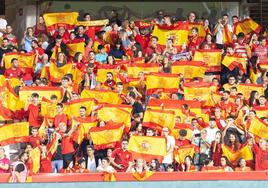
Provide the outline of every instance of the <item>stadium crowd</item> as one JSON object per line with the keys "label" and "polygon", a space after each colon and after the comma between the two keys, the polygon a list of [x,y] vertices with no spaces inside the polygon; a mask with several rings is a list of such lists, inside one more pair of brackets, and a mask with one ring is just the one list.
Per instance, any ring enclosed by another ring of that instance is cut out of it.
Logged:
{"label": "stadium crowd", "polygon": [[[12,31],[12,27],[2,20],[4,27],[0,28],[1,45],[0,50],[1,131],[0,142],[0,173],[11,173],[11,182],[25,182],[28,177],[36,173],[84,173],[105,172],[110,173],[121,172],[136,173],[166,171],[170,172],[177,171],[185,172],[202,171],[247,171],[268,169],[268,126],[268,96],[267,57],[268,53],[267,32],[250,18],[243,19],[225,14],[215,24],[204,18],[198,20],[196,12],[190,12],[187,20],[178,20],[159,9],[155,18],[149,21],[120,20],[114,10],[111,17],[106,20],[92,20],[89,13],[84,14],[82,20],[73,25],[67,22],[55,24],[51,27],[48,15],[40,16],[36,25],[25,30],[23,40],[19,42]],[[11,144],[19,144],[20,151],[11,163],[4,148]],[[237,32],[239,23],[247,28]],[[188,37],[183,36],[186,30]],[[199,60],[200,55],[205,60]]]}

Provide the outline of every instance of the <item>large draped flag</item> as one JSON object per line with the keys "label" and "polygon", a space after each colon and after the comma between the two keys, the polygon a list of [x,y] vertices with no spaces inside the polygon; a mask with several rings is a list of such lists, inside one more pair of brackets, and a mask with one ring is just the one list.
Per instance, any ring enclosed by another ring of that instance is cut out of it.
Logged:
{"label": "large draped flag", "polygon": [[253,160],[253,154],[251,149],[249,145],[245,145],[240,149],[238,151],[234,151],[226,145],[224,143],[222,146],[223,155],[227,157],[230,162],[235,163],[237,162],[239,158],[243,158],[247,161]]}
{"label": "large draped flag", "polygon": [[232,33],[229,31],[227,23],[224,27],[223,32],[223,41],[225,45],[232,44],[233,40],[232,42]]}
{"label": "large draped flag", "polygon": [[64,26],[66,29],[71,30],[76,25],[79,14],[78,12],[68,12],[64,13],[47,13],[43,15],[47,29],[48,31],[52,31],[56,30],[59,26]]}
{"label": "large draped flag", "polygon": [[75,39],[74,41],[70,42],[69,41],[66,45],[70,56],[73,57],[74,57],[77,52],[82,52],[80,53],[84,54],[85,49],[84,45],[85,47],[85,42],[83,40],[79,39]]}
{"label": "large draped flag", "polygon": [[246,70],[246,58],[242,57],[234,56],[236,55],[230,56],[232,55],[227,55],[223,58],[222,63],[222,65],[226,66],[228,69],[232,71],[234,68],[239,67],[241,71],[245,72]]}
{"label": "large draped flag", "polygon": [[263,95],[264,95],[265,89],[263,86],[264,85],[254,84],[246,84],[243,83],[239,84],[235,87],[237,87],[237,91],[238,93],[242,93],[247,100],[250,96],[251,91],[258,91],[258,92],[260,96]]}
{"label": "large draped flag", "polygon": [[77,125],[78,125],[78,129],[74,132],[73,136],[73,140],[80,145],[84,138],[87,138],[87,134],[88,134],[90,129],[93,127],[97,127],[98,122],[97,119],[98,118],[93,117],[79,118],[81,117],[76,117],[72,119],[72,126]]}
{"label": "large draped flag", "polygon": [[264,117],[268,118],[268,106],[262,107],[258,106],[254,106],[253,109],[256,113],[256,114],[259,118]]}
{"label": "large draped flag", "polygon": [[103,103],[116,104],[120,104],[122,103],[122,99],[121,99],[119,94],[117,92],[108,90],[94,90],[84,89],[81,94],[81,98],[89,98],[96,99],[98,102]]}
{"label": "large draped flag", "polygon": [[202,61],[206,63],[209,69],[208,72],[220,71],[221,69],[221,65],[222,51],[220,50],[214,49],[210,49],[212,50],[196,50],[194,56],[193,60],[196,61]]}
{"label": "large draped flag", "polygon": [[18,95],[16,94],[14,90],[10,85],[11,84],[7,83],[6,91],[3,98],[3,101],[2,101],[5,108],[6,108],[13,112],[20,111],[23,107],[24,109],[24,105],[23,103],[20,99]]}
{"label": "large draped flag", "polygon": [[189,36],[192,36],[192,28],[196,27],[198,30],[198,36],[202,38],[205,38],[206,34],[206,33],[203,23],[189,23]]}
{"label": "large draped flag", "polygon": [[90,135],[92,140],[94,144],[95,149],[100,150],[98,149],[114,148],[116,144],[120,141],[123,135],[124,131],[124,125],[120,124],[115,124],[117,125],[113,125],[102,127],[92,127],[90,130]]}
{"label": "large draped flag", "polygon": [[5,69],[7,69],[11,68],[11,61],[13,58],[17,58],[19,63],[19,67],[25,70],[25,69],[32,70],[34,63],[36,54],[32,53],[27,53],[15,52],[11,52],[9,53],[5,53],[5,57],[4,55],[3,60],[5,67]]}
{"label": "large draped flag", "polygon": [[59,100],[62,98],[62,92],[61,88],[48,86],[24,86],[26,87],[22,87],[19,92],[19,97],[22,102],[23,102],[24,106],[25,104],[33,92],[39,94],[39,98],[42,99],[43,97],[47,97],[50,98],[52,94],[53,95],[56,95]]}
{"label": "large draped flag", "polygon": [[255,118],[250,120],[249,132],[250,132],[259,137],[260,138],[268,139],[268,124],[266,123],[262,120],[258,118]]}
{"label": "large draped flag", "polygon": [[49,78],[51,82],[57,83],[61,82],[61,79],[67,74],[71,74],[72,72],[72,64],[66,64],[61,67],[56,67],[58,66],[54,63],[56,62],[51,62],[49,68],[49,76],[50,74]]}
{"label": "large draped flag", "polygon": [[0,101],[0,121],[3,121],[12,120],[12,113],[9,109],[5,107],[3,102],[2,101],[1,99]]}
{"label": "large draped flag", "polygon": [[131,107],[127,105],[118,105],[106,104],[102,104],[100,108],[98,109],[97,113],[98,118],[102,121],[109,122],[107,121],[112,121],[116,123],[122,123],[127,127],[125,128],[130,129],[131,123],[131,115],[132,107]]}
{"label": "large draped flag", "polygon": [[40,168],[40,162],[41,152],[39,147],[34,148],[31,152],[30,150],[29,156],[32,160],[33,165],[32,170],[32,171],[34,174],[38,173],[38,172]]}
{"label": "large draped flag", "polygon": [[205,74],[207,67],[205,63],[200,61],[178,61],[173,63],[171,69],[171,73],[176,74],[181,74],[185,77],[183,78],[192,78],[197,77],[202,78],[206,75]]}
{"label": "large draped flag", "polygon": [[185,100],[191,100],[198,99],[204,101],[208,100],[212,92],[216,92],[217,88],[211,83],[203,82],[191,82],[187,83],[184,83],[183,87],[184,91]]}
{"label": "large draped flag", "polygon": [[185,157],[187,156],[191,156],[193,158],[194,155],[197,151],[198,153],[198,147],[194,145],[184,145],[186,146],[182,146],[175,150],[174,151],[174,157],[175,161],[176,161],[180,164],[185,162]]}
{"label": "large draped flag", "polygon": [[7,124],[0,127],[0,132],[3,134],[0,134],[0,145],[4,146],[5,145],[14,144],[18,142],[26,142],[28,141],[29,131],[29,123],[27,122],[18,122],[20,123]]}
{"label": "large draped flag", "polygon": [[180,78],[179,76],[175,74],[161,73],[151,73],[147,75],[146,76],[146,84],[147,94],[151,94],[160,89],[161,91],[169,93],[176,92],[178,91]]}
{"label": "large draped flag", "polygon": [[41,114],[44,118],[45,116],[50,119],[54,118],[57,113],[56,107],[57,105],[57,101],[55,102],[52,101],[44,97],[41,100]]}
{"label": "large draped flag", "polygon": [[82,98],[84,99],[79,99],[73,100],[69,102],[65,103],[64,110],[65,114],[69,116],[67,117],[79,117],[80,115],[80,107],[86,107],[86,116],[90,115],[91,111],[92,113],[93,108],[95,105],[97,101],[93,99],[87,98]]}
{"label": "large draped flag", "polygon": [[103,83],[105,82],[107,78],[106,79],[106,74],[109,72],[111,72],[115,78],[116,75],[118,71],[119,73],[120,65],[116,65],[104,64],[100,64],[98,65],[97,66],[97,70],[96,81]]}
{"label": "large draped flag", "polygon": [[132,154],[134,159],[136,159],[140,158],[144,159],[148,162],[154,159],[158,159],[161,162],[164,156],[166,156],[166,150],[167,152],[166,145],[166,138],[164,137],[158,137],[152,136],[154,137],[146,136],[138,136],[132,135],[130,138],[128,148],[128,152],[129,150]]}
{"label": "large draped flag", "polygon": [[136,78],[137,78],[139,73],[141,72],[146,73],[155,73],[159,72],[160,68],[160,65],[155,63],[148,64],[134,63],[132,64],[128,64],[127,71],[129,76]]}
{"label": "large draped flag", "polygon": [[245,34],[246,35],[247,35],[253,32],[258,33],[260,32],[262,27],[250,18],[247,18],[243,20],[238,22],[235,24],[234,25],[234,31],[233,33],[237,35],[238,34],[241,32]]}
{"label": "large draped flag", "polygon": [[173,45],[176,47],[180,47],[184,44],[187,45],[188,43],[189,25],[186,23],[179,22],[170,26],[167,26],[155,25],[152,33],[152,36],[154,36],[158,37],[158,44],[162,46],[165,46],[168,39],[173,39]]}
{"label": "large draped flag", "polygon": [[179,137],[179,131],[184,129],[185,130],[187,131],[187,135],[185,137],[186,139],[191,140],[193,136],[193,130],[192,125],[183,123],[179,123],[181,124],[175,124],[175,126],[173,130],[172,129],[172,134],[177,140]]}
{"label": "large draped flag", "polygon": [[166,110],[157,110],[147,109],[145,112],[143,120],[143,126],[152,128],[160,130],[162,130],[163,127],[168,127],[170,131],[171,130],[174,128],[175,124],[175,115],[174,111]]}

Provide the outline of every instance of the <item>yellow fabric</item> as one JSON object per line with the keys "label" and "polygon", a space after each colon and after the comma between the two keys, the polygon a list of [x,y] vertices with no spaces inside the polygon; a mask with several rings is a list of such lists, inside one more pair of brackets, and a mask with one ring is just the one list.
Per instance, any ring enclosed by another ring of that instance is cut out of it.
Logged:
{"label": "yellow fabric", "polygon": [[83,42],[80,42],[76,43],[67,43],[66,45],[70,56],[73,57],[74,57],[77,52],[82,52],[80,53],[84,54],[85,49],[84,45],[86,44]]}
{"label": "yellow fabric", "polygon": [[227,157],[230,162],[237,162],[238,159],[242,157],[243,158],[246,160],[253,160],[253,154],[249,145],[246,145],[239,150],[235,152],[231,151],[227,146],[223,145],[222,146],[223,155]]}
{"label": "yellow fabric", "polygon": [[189,36],[192,36],[192,28],[194,27],[198,28],[198,36],[201,37],[205,37],[206,36],[206,32],[203,24],[201,23],[189,23]]}
{"label": "yellow fabric", "polygon": [[84,75],[83,71],[79,70],[81,69],[75,68],[73,70],[72,68],[73,82],[73,83],[78,84],[80,84],[83,80],[84,79]]}
{"label": "yellow fabric", "polygon": [[52,26],[56,24],[62,24],[75,25],[77,23],[77,19],[79,15],[79,13],[77,12],[70,12],[68,13],[47,13],[43,15],[45,22],[46,26],[48,27]]}
{"label": "yellow fabric", "polygon": [[32,168],[33,173],[38,173],[38,172],[40,168],[40,159],[41,153],[39,147],[37,147],[33,149],[30,153],[30,157],[32,158],[33,164],[33,170]]}
{"label": "yellow fabric", "polygon": [[121,104],[122,102],[122,101],[118,93],[111,91],[104,91],[106,92],[99,90],[92,90],[84,89],[81,94],[81,98],[95,98],[98,102],[102,103],[117,104]]}
{"label": "yellow fabric", "polygon": [[238,84],[237,87],[237,91],[238,93],[242,93],[246,99],[249,99],[251,91],[258,91],[259,95],[259,96],[264,95],[265,88],[261,85],[245,84]]}
{"label": "yellow fabric", "polygon": [[128,151],[133,152],[140,154],[152,155],[161,156],[166,156],[166,139],[163,137],[159,137],[141,136],[136,136],[132,135],[130,138],[128,147]]}
{"label": "yellow fabric", "polygon": [[196,61],[201,61],[205,62],[209,66],[221,66],[221,51],[219,50],[220,51],[210,50],[204,50],[202,51],[196,50],[194,56],[193,60]]}
{"label": "yellow fabric", "polygon": [[[11,92],[7,89],[5,93],[3,93],[3,101],[2,99],[3,103],[3,106],[10,110],[14,112],[22,109],[24,106],[23,102],[20,100],[18,96],[17,96],[12,92]],[[11,87],[10,89],[12,89]]]}
{"label": "yellow fabric", "polygon": [[30,54],[26,53],[28,54],[21,53],[17,52],[19,53],[12,53],[8,54],[10,53],[5,54],[4,58],[3,56],[3,61],[5,65],[5,69],[7,69],[11,68],[11,61],[13,58],[17,58],[19,62],[19,67],[22,68],[33,68],[34,63],[35,59],[35,54],[28,55]]}
{"label": "yellow fabric", "polygon": [[130,66],[128,66],[127,71],[129,76],[132,77],[137,78],[139,73],[141,72],[146,73],[155,73],[159,72],[160,68],[159,64],[149,64],[152,66],[143,66],[143,64],[133,64]]}
{"label": "yellow fabric", "polygon": [[205,74],[207,68],[204,66],[194,65],[190,65],[184,64],[180,65],[178,62],[178,64],[172,65],[171,69],[171,73],[176,74],[181,74],[185,77],[183,78],[191,78],[198,77],[202,78],[206,75]]}
{"label": "yellow fabric", "polygon": [[243,57],[228,56],[226,55],[223,60],[222,63],[223,65],[229,68],[231,64],[235,62],[241,65],[242,65],[243,69],[246,70],[246,59]]}
{"label": "yellow fabric", "polygon": [[191,156],[193,159],[193,157],[195,153],[195,149],[193,145],[188,145],[190,146],[183,146],[175,150],[174,151],[174,160],[176,161],[180,164],[186,162],[184,161],[186,156]]}
{"label": "yellow fabric", "polygon": [[86,116],[90,115],[91,111],[92,113],[93,108],[95,105],[96,104],[94,100],[92,99],[82,99],[84,100],[77,99],[79,100],[75,100],[70,103],[66,103],[64,107],[64,113],[69,117],[79,117],[80,115],[80,107],[83,106],[87,108],[86,115]]}
{"label": "yellow fabric", "polygon": [[255,119],[251,119],[250,122],[249,132],[254,133],[252,134],[256,135],[261,138],[268,139],[268,125],[264,123],[264,122],[257,118],[253,118]]}
{"label": "yellow fabric", "polygon": [[78,26],[80,25],[87,26],[103,26],[108,24],[109,22],[109,20],[107,19],[101,19],[103,20],[99,20],[85,21],[79,21],[75,24]]}
{"label": "yellow fabric", "polygon": [[114,68],[105,68],[99,67],[98,70],[96,77],[96,81],[101,82],[99,83],[104,83],[106,80],[106,75],[108,72],[112,72],[114,76],[115,79],[116,76],[118,71],[117,67],[114,66]]}
{"label": "yellow fabric", "polygon": [[[216,89],[218,89],[214,86],[206,86],[195,87],[195,86],[191,87],[185,87],[184,85],[184,92],[185,100],[192,100],[198,98],[204,101],[208,100],[210,96],[210,95],[212,92],[216,92]],[[195,83],[197,84],[195,85],[198,86],[199,83]]]}
{"label": "yellow fabric", "polygon": [[50,73],[50,77],[51,81],[56,82],[60,82],[63,77],[67,74],[71,74],[72,72],[72,64],[67,64],[61,67],[57,67],[54,63],[50,63],[49,71]]}
{"label": "yellow fabric", "polygon": [[5,134],[0,134],[0,145],[2,141],[5,141],[9,139],[14,139],[18,137],[30,136],[29,135],[29,123],[27,122],[21,122],[19,123],[7,124],[1,127],[0,128],[0,132]]}
{"label": "yellow fabric", "polygon": [[54,118],[57,113],[56,107],[57,105],[57,101],[56,103],[52,103],[52,102],[48,100],[43,100],[42,98],[41,105],[41,115],[44,117],[45,116],[49,118]]}
{"label": "yellow fabric", "polygon": [[259,24],[258,24],[250,18],[248,19],[246,19],[241,22],[238,22],[235,29],[235,33],[233,34],[237,34],[236,35],[240,33],[241,32],[247,35],[247,34],[251,34],[250,33],[257,30],[260,26]]}
{"label": "yellow fabric", "polygon": [[145,171],[145,172],[141,174],[137,172],[133,173],[132,174],[134,178],[138,181],[144,181],[151,177],[154,173],[155,172],[149,171]]}
{"label": "yellow fabric", "polygon": [[115,182],[116,181],[116,177],[114,173],[110,173],[104,172],[103,176],[104,174],[104,182]]}

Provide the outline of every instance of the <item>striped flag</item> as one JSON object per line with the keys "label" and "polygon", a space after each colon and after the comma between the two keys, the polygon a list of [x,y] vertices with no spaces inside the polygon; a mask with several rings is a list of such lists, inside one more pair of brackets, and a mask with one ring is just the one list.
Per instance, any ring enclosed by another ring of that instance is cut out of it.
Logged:
{"label": "striped flag", "polygon": [[223,155],[227,157],[229,161],[233,163],[238,161],[238,159],[242,157],[243,158],[247,161],[253,160],[253,154],[251,149],[249,145],[246,145],[242,147],[242,148],[237,151],[232,151],[227,145],[223,144],[222,147]]}
{"label": "striped flag", "polygon": [[81,94],[81,98],[87,98],[96,99],[98,102],[102,103],[117,104],[121,104],[122,102],[122,100],[117,92],[108,90],[94,90],[84,89]]}
{"label": "striped flag", "polygon": [[177,61],[179,62],[175,62],[172,64],[171,71],[172,74],[181,74],[185,77],[183,78],[193,78],[195,77],[204,78],[207,67],[205,63],[200,61]]}
{"label": "striped flag", "polygon": [[262,27],[253,20],[251,18],[247,18],[234,24],[234,31],[233,33],[237,35],[238,34],[241,32],[245,34],[246,35],[247,35],[253,32],[257,33],[261,33],[260,32],[262,28]]}

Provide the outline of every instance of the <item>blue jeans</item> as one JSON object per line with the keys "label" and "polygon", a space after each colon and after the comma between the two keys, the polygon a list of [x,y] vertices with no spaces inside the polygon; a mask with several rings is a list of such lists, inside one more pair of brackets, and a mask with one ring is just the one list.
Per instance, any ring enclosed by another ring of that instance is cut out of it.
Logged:
{"label": "blue jeans", "polygon": [[63,168],[63,160],[55,160],[53,161],[52,162],[52,172],[54,173],[58,173],[61,171],[59,170]]}

